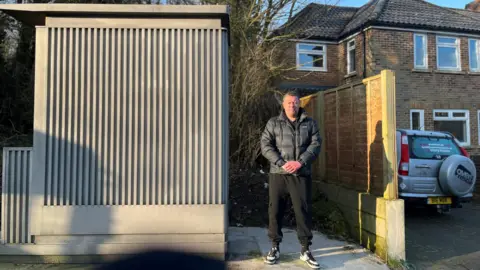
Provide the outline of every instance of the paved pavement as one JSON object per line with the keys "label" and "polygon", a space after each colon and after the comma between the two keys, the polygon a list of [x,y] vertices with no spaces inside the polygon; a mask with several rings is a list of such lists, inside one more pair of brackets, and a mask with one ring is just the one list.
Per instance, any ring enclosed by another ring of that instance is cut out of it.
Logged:
{"label": "paved pavement", "polygon": [[455,269],[467,270],[480,269],[480,204],[464,204],[464,207],[460,209],[452,209],[449,214],[442,215],[433,213],[420,209],[415,209],[415,211],[406,210],[406,251],[407,261],[415,266],[415,269]]}
{"label": "paved pavement", "polygon": [[[305,263],[299,260],[299,244],[297,239],[296,232],[288,229],[284,230],[284,240],[281,245],[281,263],[271,266],[263,264],[262,256],[267,253],[271,246],[268,240],[266,229],[262,228],[242,227],[233,227],[229,229],[229,247],[228,270],[235,270],[286,269],[293,270],[310,269]],[[388,270],[389,268],[370,252],[357,245],[345,242],[330,239],[319,233],[315,233],[311,250],[323,269],[342,270],[340,269],[357,270]],[[94,269],[95,265],[74,265],[70,264],[56,265],[51,264],[37,265],[31,264],[27,265],[0,264],[0,269],[11,269],[20,270],[33,269],[66,270]]]}
{"label": "paved pavement", "polygon": [[[230,228],[229,235],[229,249],[233,254],[230,259],[229,265],[229,269],[240,270],[281,269],[289,269],[293,270],[306,269],[310,269],[303,261],[299,260],[300,250],[296,232],[291,230],[284,229],[284,239],[280,247],[282,261],[275,265],[271,266],[265,265],[261,256],[267,253],[271,246],[268,240],[266,229],[260,228]],[[377,270],[388,270],[389,268],[370,252],[363,248],[355,244],[330,239],[320,233],[314,233],[313,245],[311,247],[312,253],[320,264],[322,269]]]}

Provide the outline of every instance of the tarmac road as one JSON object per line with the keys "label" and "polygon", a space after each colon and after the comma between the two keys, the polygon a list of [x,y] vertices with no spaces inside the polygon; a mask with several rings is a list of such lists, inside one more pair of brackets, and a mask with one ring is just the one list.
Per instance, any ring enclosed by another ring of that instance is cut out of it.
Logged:
{"label": "tarmac road", "polygon": [[462,209],[451,209],[451,212],[443,215],[430,212],[424,209],[407,209],[405,214],[406,230],[406,253],[407,261],[415,266],[415,269],[480,269],[480,203],[464,204]]}

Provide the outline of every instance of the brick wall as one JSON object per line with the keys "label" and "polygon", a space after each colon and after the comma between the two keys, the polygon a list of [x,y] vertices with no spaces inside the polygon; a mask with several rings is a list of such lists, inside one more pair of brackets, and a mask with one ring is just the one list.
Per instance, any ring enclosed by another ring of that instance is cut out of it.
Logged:
{"label": "brick wall", "polygon": [[397,116],[397,128],[410,128],[410,109],[424,109],[425,130],[433,130],[433,109],[464,109],[470,111],[470,138],[471,146],[466,148],[472,154],[480,154],[478,139],[478,111],[480,107],[480,74],[471,74],[469,68],[468,45],[468,36],[461,37],[461,61],[462,71],[457,73],[440,72],[436,68],[436,34],[428,34],[428,72],[414,71],[413,33],[409,32],[378,30],[371,30],[371,40],[369,40],[369,49],[372,53],[371,67],[369,76],[377,74],[383,69],[392,69],[396,72]]}
{"label": "brick wall", "polygon": [[[350,39],[344,41],[339,44],[326,44],[327,48],[327,72],[317,71],[308,71],[292,70],[285,73],[285,78],[277,79],[277,84],[282,83],[292,83],[319,86],[337,86],[354,82],[363,78],[364,63],[363,52],[364,37],[362,33]],[[351,41],[353,38],[356,43],[356,73],[347,75],[347,42]],[[283,60],[288,68],[293,68],[296,64],[296,42],[291,42],[284,52]],[[367,34],[367,41],[368,39],[368,32]]]}
{"label": "brick wall", "polygon": [[[363,34],[359,34],[352,38],[344,41],[338,45],[338,63],[339,67],[338,80],[338,85],[342,85],[352,83],[359,80],[363,78],[364,65],[363,50],[364,38]],[[353,74],[347,74],[347,43],[353,39],[355,40],[355,57],[356,69]],[[368,41],[368,34],[366,38]]]}

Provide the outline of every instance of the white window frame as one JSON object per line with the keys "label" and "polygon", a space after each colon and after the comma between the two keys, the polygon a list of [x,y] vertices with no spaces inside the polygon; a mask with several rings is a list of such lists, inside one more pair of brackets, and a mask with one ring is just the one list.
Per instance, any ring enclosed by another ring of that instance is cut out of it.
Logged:
{"label": "white window frame", "polygon": [[[436,39],[436,45],[437,65],[437,70],[456,71],[461,71],[461,66],[460,45],[460,38],[452,36],[437,36]],[[441,67],[439,63],[439,47],[451,47],[456,49],[457,67],[452,68],[450,67]],[[455,39],[455,44],[444,43],[440,43],[439,40],[441,38],[448,38]]]}
{"label": "white window frame", "polygon": [[[327,45],[322,43],[297,43],[296,46],[296,62],[297,70],[312,71],[321,71],[326,72],[327,70]],[[323,55],[323,68],[317,67],[309,67],[301,66],[300,63],[300,54],[306,54]],[[321,46],[323,47],[323,51],[310,50],[302,50],[300,49],[300,45],[308,45]]]}
{"label": "white window frame", "polygon": [[[469,39],[468,40],[468,46],[469,66],[470,70],[474,72],[480,72],[480,39],[475,39],[471,38]],[[477,68],[475,69],[472,68],[472,64],[471,53],[470,43],[471,41],[475,41],[476,43],[476,47],[477,51],[476,52]]]}
{"label": "white window frame", "polygon": [[480,146],[480,110],[478,110],[477,113],[477,122],[478,138],[478,143]]}
{"label": "white window frame", "polygon": [[[350,51],[356,49],[356,43],[355,39],[354,39],[347,41],[347,56],[346,54],[347,60],[347,74],[351,74],[355,72],[356,72],[356,66],[353,67],[353,70],[351,70],[351,66]],[[352,41],[353,43],[353,45],[351,47],[350,44]],[[352,56],[355,58],[356,56],[357,55]]]}
{"label": "white window frame", "polygon": [[[470,123],[469,110],[457,110],[439,109],[435,109],[437,110],[433,110],[433,121],[461,121],[465,121],[466,123],[466,142],[460,142],[461,147],[462,146],[470,146],[471,142],[470,137]],[[448,116],[444,117],[437,117],[436,114],[437,112],[444,113],[448,113]],[[453,117],[453,113],[465,113],[465,117]]]}
{"label": "white window frame", "polygon": [[[414,68],[417,69],[428,69],[428,36],[425,34],[421,34],[415,33],[413,37],[414,49]],[[425,65],[422,66],[416,65],[418,57],[416,47],[417,49],[416,38],[418,36],[423,37],[424,41],[424,49],[425,55],[423,56]]]}
{"label": "white window frame", "polygon": [[424,112],[424,110],[418,109],[411,109],[410,112],[410,129],[413,130],[413,119],[412,114],[415,113],[419,113],[420,126],[420,130],[424,131],[425,129]]}

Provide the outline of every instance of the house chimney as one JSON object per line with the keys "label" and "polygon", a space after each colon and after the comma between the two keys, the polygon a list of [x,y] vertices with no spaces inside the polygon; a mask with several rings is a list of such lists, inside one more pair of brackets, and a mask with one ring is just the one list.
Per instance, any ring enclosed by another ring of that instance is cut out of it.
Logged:
{"label": "house chimney", "polygon": [[465,6],[465,9],[474,11],[479,12],[480,12],[480,0],[476,0],[471,2]]}

